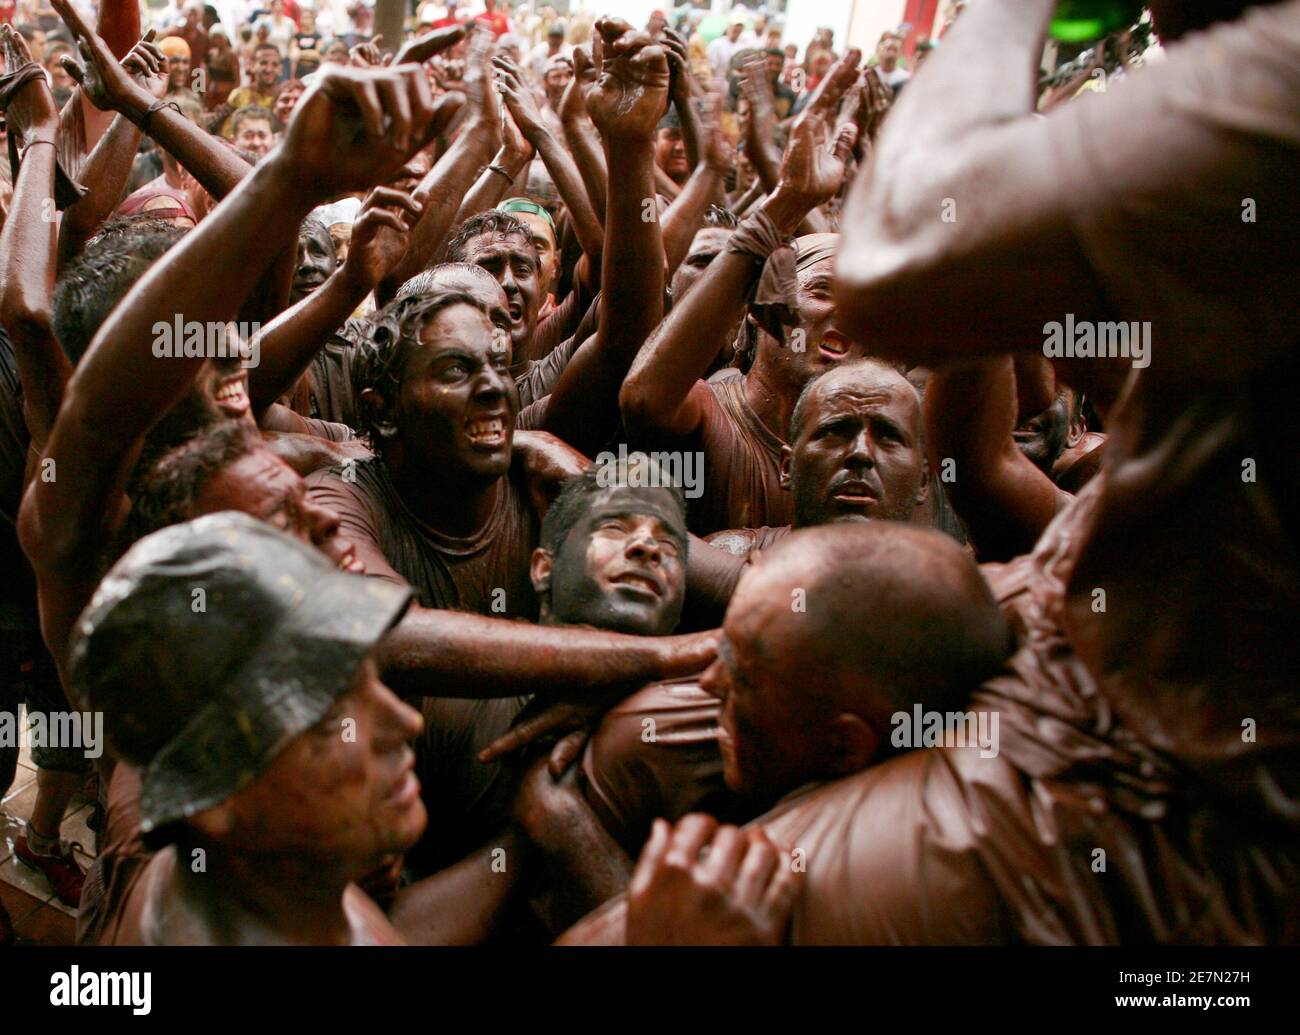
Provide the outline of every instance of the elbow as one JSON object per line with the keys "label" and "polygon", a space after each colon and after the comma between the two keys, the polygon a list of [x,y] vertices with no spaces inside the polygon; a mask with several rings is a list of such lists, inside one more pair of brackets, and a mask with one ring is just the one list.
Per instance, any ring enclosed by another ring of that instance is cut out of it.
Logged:
{"label": "elbow", "polygon": [[619,409],[625,424],[630,428],[644,427],[655,423],[656,411],[650,394],[639,378],[629,375],[624,381],[619,392]]}

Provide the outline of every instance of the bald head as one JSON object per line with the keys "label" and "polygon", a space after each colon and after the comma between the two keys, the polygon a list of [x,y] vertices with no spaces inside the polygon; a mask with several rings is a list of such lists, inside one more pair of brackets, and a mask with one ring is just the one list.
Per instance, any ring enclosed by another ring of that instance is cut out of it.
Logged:
{"label": "bald head", "polygon": [[891,365],[871,358],[834,366],[807,383],[793,410],[788,446],[783,449],[782,482],[792,493],[796,526],[805,527],[852,519],[910,520],[927,493],[927,472],[922,441],[922,407],[915,387]]}
{"label": "bald head", "polygon": [[728,783],[737,789],[772,797],[812,780],[845,775],[869,764],[887,743],[891,716],[916,704],[939,711],[960,707],[974,687],[996,672],[1009,653],[1011,641],[1008,625],[973,562],[948,538],[929,529],[884,522],[833,524],[799,531],[763,554],[742,579],[728,609],[718,661],[706,675],[706,686],[725,701],[723,747]]}

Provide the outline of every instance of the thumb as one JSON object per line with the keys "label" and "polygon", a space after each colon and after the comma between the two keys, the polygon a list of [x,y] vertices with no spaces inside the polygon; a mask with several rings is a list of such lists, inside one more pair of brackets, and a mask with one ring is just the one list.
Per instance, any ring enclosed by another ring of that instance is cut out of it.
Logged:
{"label": "thumb", "polygon": [[64,55],[59,56],[59,64],[71,77],[78,85],[84,85],[85,79],[85,68],[70,55]]}
{"label": "thumb", "polygon": [[848,121],[839,128],[834,145],[834,153],[836,158],[846,165],[851,157],[853,147],[857,139],[858,131],[856,124]]}

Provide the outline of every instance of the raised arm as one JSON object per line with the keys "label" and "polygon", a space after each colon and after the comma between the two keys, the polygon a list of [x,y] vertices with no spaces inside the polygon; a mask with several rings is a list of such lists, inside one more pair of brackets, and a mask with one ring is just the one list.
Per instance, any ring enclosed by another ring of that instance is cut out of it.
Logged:
{"label": "raised arm", "polygon": [[[235,151],[219,139],[191,123],[177,108],[157,99],[118,62],[102,39],[93,32],[67,0],[50,0],[78,42],[85,66],[66,56],[61,61],[62,65],[81,86],[96,106],[117,111],[146,132],[167,151],[218,201],[229,193],[248,173],[250,167]],[[157,50],[150,44],[147,50],[156,56]]]}
{"label": "raised arm", "polygon": [[720,120],[722,101],[720,89],[715,89],[707,99],[706,116],[702,121],[704,132],[703,160],[697,164],[682,191],[665,212],[662,220],[664,245],[667,264],[666,273],[670,278],[689,252],[691,243],[703,222],[705,212],[718,196],[726,175],[733,165],[734,155],[721,131]]}
{"label": "raised arm", "polygon": [[932,372],[925,392],[925,437],[931,470],[952,469],[955,478],[944,485],[954,508],[967,526],[980,561],[1005,561],[1030,550],[1055,514],[1064,493],[1019,449],[1012,435],[1017,423],[1016,377],[1011,358],[1001,356]]}
{"label": "raised arm", "polygon": [[596,24],[605,41],[602,76],[585,98],[592,118],[607,140],[610,193],[607,201],[600,318],[594,346],[579,348],[552,392],[543,427],[589,455],[595,453],[619,424],[618,392],[634,356],[662,316],[665,261],[653,190],[653,133],[667,105],[668,67],[664,51],[645,34],[631,29],[622,19],[603,19]]}
{"label": "raised arm", "polygon": [[347,259],[320,287],[274,319],[259,335],[259,363],[250,369],[249,388],[254,414],[260,419],[267,409],[292,388],[330,334],[339,328],[405,254],[409,241],[410,225],[419,216],[420,206],[408,195],[393,188],[377,187],[366,198],[354,224]]}
{"label": "raised arm", "polygon": [[20,537],[40,581],[43,630],[57,658],[62,654],[68,630],[97,579],[99,554],[113,537],[127,507],[121,490],[146,432],[186,392],[205,361],[202,357],[153,357],[156,323],[171,325],[176,318],[199,324],[230,321],[246,294],[280,250],[295,238],[302,218],[317,203],[393,175],[413,150],[423,146],[438,123],[427,83],[414,65],[370,72],[334,68],[321,75],[300,101],[281,147],[259,167],[216,210],[149,270],[103,324],[70,382],[43,459],[55,477],[33,479],[20,514]]}
{"label": "raised arm", "polygon": [[[40,452],[52,427],[71,368],[51,329],[51,299],[55,276],[58,217],[53,204],[59,115],[43,73],[38,72],[10,98],[6,113],[9,132],[22,137],[24,154],[0,240],[0,268],[3,272],[3,285],[0,289],[0,319],[13,344],[23,398],[23,414],[34,447]],[[6,74],[11,75],[28,66],[35,68],[23,38],[9,25],[0,26],[0,42]]]}
{"label": "raised arm", "polygon": [[[1035,116],[1037,65],[1054,0],[986,0],[971,5],[900,97],[880,134],[873,165],[852,185],[837,268],[838,319],[852,336],[878,343],[903,359],[931,364],[964,357],[1043,348],[1048,325],[1071,314],[1082,320],[1150,320],[1156,358],[1151,373],[1221,380],[1277,362],[1296,333],[1295,313],[1277,309],[1275,280],[1236,277],[1230,290],[1204,272],[1241,269],[1251,256],[1286,254],[1300,194],[1296,144],[1282,113],[1295,110],[1294,9],[1283,5],[1253,7],[1237,22],[1214,26],[1168,48],[1164,61],[1138,70],[1106,91]],[[1086,228],[1116,233],[1131,223],[1128,247],[1140,247],[1158,283],[1199,285],[1203,304],[1188,303],[1197,293],[1147,291],[1137,305],[1131,264],[1110,270],[1082,239]],[[1255,222],[1243,218],[1244,198],[1275,215]],[[1228,71],[1241,61],[1256,73],[1244,80]],[[1214,343],[1234,340],[1229,351]]]}
{"label": "raised arm", "polygon": [[491,32],[480,27],[471,29],[464,77],[466,113],[457,139],[435,164],[414,192],[414,198],[422,206],[423,214],[413,230],[406,256],[383,282],[377,292],[377,301],[384,304],[393,297],[402,283],[430,266],[443,243],[465,196],[484,164],[488,163],[502,143],[498,101],[490,80]]}
{"label": "raised arm", "polygon": [[602,225],[605,218],[605,208],[607,171],[600,137],[586,110],[585,91],[596,80],[596,71],[585,48],[577,47],[574,52],[575,75],[565,90],[558,110],[568,146],[573,156],[594,213]]}
{"label": "raised arm", "polygon": [[834,118],[839,99],[857,78],[857,51],[853,51],[827,74],[817,94],[794,124],[777,187],[708,268],[690,294],[671,311],[638,353],[620,393],[621,412],[630,430],[640,429],[681,438],[699,429],[705,413],[701,382],[720,344],[742,314],[751,288],[757,283],[766,257],[782,237],[792,234],[810,210],[830,198],[843,182],[845,165],[853,143],[852,131],[834,132]]}

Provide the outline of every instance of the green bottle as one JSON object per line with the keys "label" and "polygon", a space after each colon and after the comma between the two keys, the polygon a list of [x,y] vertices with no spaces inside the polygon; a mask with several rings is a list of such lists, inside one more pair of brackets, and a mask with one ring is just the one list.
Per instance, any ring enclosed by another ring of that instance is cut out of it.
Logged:
{"label": "green bottle", "polygon": [[1052,37],[1065,43],[1084,43],[1098,40],[1115,31],[1136,24],[1141,17],[1144,4],[1133,0],[1061,0],[1050,22],[1049,32]]}

